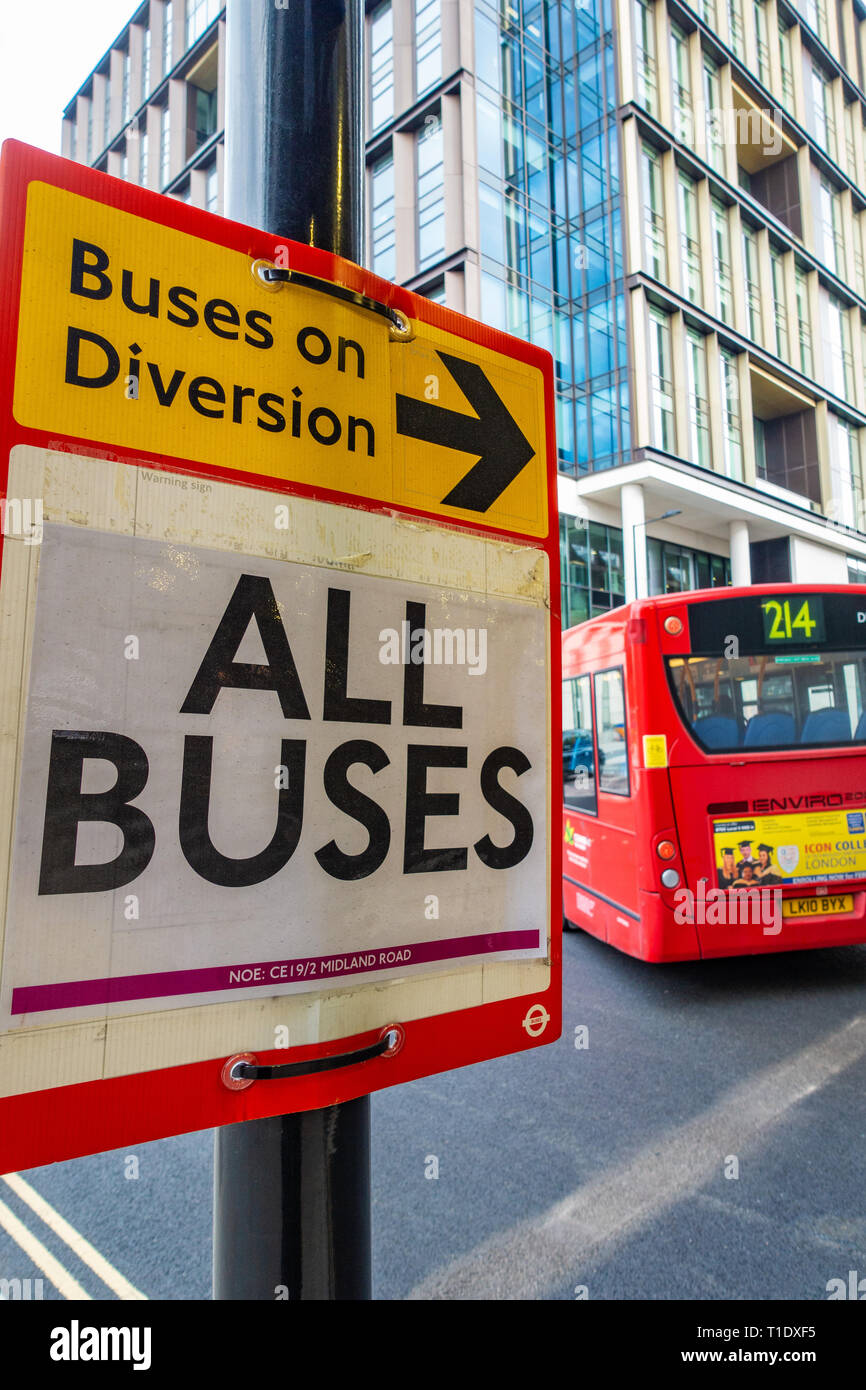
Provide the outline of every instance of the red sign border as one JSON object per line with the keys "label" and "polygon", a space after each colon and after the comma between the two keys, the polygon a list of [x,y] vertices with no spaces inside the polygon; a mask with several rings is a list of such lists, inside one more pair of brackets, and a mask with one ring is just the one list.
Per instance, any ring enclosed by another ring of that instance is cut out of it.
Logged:
{"label": "red sign border", "polygon": [[[93,456],[173,473],[233,482],[275,493],[305,496],[373,512],[423,518],[443,527],[545,549],[550,567],[551,754],[553,762],[550,793],[551,975],[547,990],[415,1020],[390,1020],[403,1025],[406,1037],[398,1053],[327,1073],[285,1080],[257,1081],[243,1091],[229,1091],[220,1080],[226,1054],[205,1061],[0,1098],[0,1172],[55,1162],[132,1144],[245,1120],[327,1107],[389,1086],[556,1041],[561,1032],[561,836],[557,832],[561,810],[556,772],[561,738],[558,690],[561,677],[559,555],[553,371],[550,353],[443,307],[327,252],[300,245],[188,205],[16,141],[6,141],[0,159],[0,407],[0,493],[7,495],[9,451],[19,444]],[[21,427],[12,414],[27,185],[41,181],[258,259],[275,260],[278,247],[289,245],[293,269],[341,284],[440,329],[538,368],[544,376],[549,531],[545,540],[429,512],[253,474],[105,445],[103,441]],[[303,1047],[257,1053],[260,1063],[274,1065],[352,1052],[376,1041],[382,1031],[377,1030]],[[533,1037],[530,1008],[545,1028]]]}

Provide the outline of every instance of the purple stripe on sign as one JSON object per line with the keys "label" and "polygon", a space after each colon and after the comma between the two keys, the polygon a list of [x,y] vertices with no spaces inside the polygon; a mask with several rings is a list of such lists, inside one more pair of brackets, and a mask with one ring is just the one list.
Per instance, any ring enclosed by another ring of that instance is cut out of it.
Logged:
{"label": "purple stripe on sign", "polygon": [[271,986],[309,980],[325,983],[350,975],[386,970],[394,966],[406,966],[504,951],[534,949],[541,944],[537,929],[495,933],[325,956],[106,978],[21,987],[13,989],[11,1011],[13,1015],[136,1000],[214,992],[240,988]]}

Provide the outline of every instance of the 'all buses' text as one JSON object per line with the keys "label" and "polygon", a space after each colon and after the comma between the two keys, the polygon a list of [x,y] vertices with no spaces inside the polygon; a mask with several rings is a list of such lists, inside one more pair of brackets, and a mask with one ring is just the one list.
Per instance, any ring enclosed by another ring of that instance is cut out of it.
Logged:
{"label": "'all buses' text", "polygon": [[[347,451],[375,458],[375,430],[370,420],[350,414],[343,418],[325,405],[308,406],[298,385],[283,393],[243,383],[226,384],[209,375],[192,375],[184,369],[141,359],[142,348],[134,341],[120,347],[101,334],[70,324],[67,330],[65,384],[96,391],[116,386],[133,403],[149,395],[162,408],[174,410],[185,406],[202,417],[240,425],[254,421],[257,428],[276,435],[287,430],[293,439],[308,438],[326,448],[342,442]],[[195,289],[180,285],[165,287],[157,277],[137,277],[130,269],[114,267],[107,252],[97,244],[73,238],[69,293],[90,301],[104,301],[118,295],[128,312],[143,319],[160,317],[184,330],[204,327],[218,339],[239,341],[267,353],[274,345],[271,316],[259,308],[240,308],[229,299],[214,297],[202,303]],[[298,330],[294,344],[302,361],[317,366],[332,363],[338,372],[365,378],[365,355],[360,343],[341,335],[335,341],[313,324]]]}

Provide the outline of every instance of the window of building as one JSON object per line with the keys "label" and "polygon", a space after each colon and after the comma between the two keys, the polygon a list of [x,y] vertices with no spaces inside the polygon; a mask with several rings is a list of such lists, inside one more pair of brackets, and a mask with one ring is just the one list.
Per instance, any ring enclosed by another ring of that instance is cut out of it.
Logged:
{"label": "window of building", "polygon": [[728,21],[730,46],[738,56],[743,56],[744,50],[744,26],[742,6],[742,0],[727,0]]}
{"label": "window of building", "polygon": [[126,141],[124,141],[122,149],[120,153],[120,166],[119,177],[124,180],[128,180],[128,151]]}
{"label": "window of building", "polygon": [[225,0],[187,0],[186,19],[186,48],[191,47],[217,17]]}
{"label": "window of building", "polygon": [[784,23],[780,17],[778,21],[778,29],[779,49],[782,84],[782,93],[785,104],[790,109],[793,104],[793,76],[790,33],[790,28]]}
{"label": "window of building", "polygon": [[139,141],[139,183],[144,186],[148,183],[148,135],[143,121]]}
{"label": "window of building", "polygon": [[830,412],[828,416],[828,430],[830,446],[830,476],[832,503],[827,512],[835,522],[860,530],[864,525],[864,489],[858,436],[859,431],[847,421]]}
{"label": "window of building", "polygon": [[704,468],[711,468],[710,432],[707,387],[706,350],[704,336],[695,330],[688,330],[686,342],[689,432],[690,456],[693,462]]}
{"label": "window of building", "polygon": [[698,201],[696,181],[681,170],[678,179],[678,194],[681,244],[681,264],[683,293],[690,301],[698,304],[702,303],[700,247],[698,219]]}
{"label": "window of building", "polygon": [[783,252],[771,243],[770,248],[770,256],[775,328],[775,351],[777,356],[787,362],[789,353],[788,330],[788,313]]}
{"label": "window of building", "polygon": [[724,173],[724,153],[720,71],[718,65],[713,59],[705,55],[703,64],[704,74],[704,93],[706,128],[706,144],[708,161],[718,172]]}
{"label": "window of building", "polygon": [[742,441],[739,382],[736,355],[728,349],[720,347],[720,377],[723,435],[723,472],[730,478],[743,481]]}
{"label": "window of building", "polygon": [[844,264],[845,260],[840,199],[838,192],[828,180],[822,177],[819,183],[819,222],[821,234],[821,250],[824,262],[833,273],[844,278]]}
{"label": "window of building", "polygon": [[715,30],[717,27],[717,21],[715,0],[696,0],[695,9],[698,14],[709,27]]}
{"label": "window of building", "polygon": [[563,627],[567,628],[606,611],[624,602],[623,536],[620,529],[560,513],[560,543]]}
{"label": "window of building", "polygon": [[148,26],[142,32],[142,59],[141,82],[141,96],[142,102],[146,100],[150,92],[151,54],[151,33]]}
{"label": "window of building", "polygon": [[[217,90],[206,91],[190,83],[187,88],[189,101],[193,103],[192,117],[194,124],[194,149],[198,148],[212,138],[217,128]],[[192,154],[194,150],[188,150],[188,155]]]}
{"label": "window of building", "polygon": [[827,354],[826,367],[827,385],[837,395],[844,399],[849,398],[853,388],[853,363],[848,306],[834,295],[825,292],[826,318],[826,338]]}
{"label": "window of building", "polygon": [[122,54],[122,77],[121,100],[121,119],[123,124],[127,123],[129,119],[130,109],[130,56],[128,50]]}
{"label": "window of building", "polygon": [[760,285],[759,252],[757,230],[745,223],[743,229],[743,255],[745,278],[746,297],[749,325],[748,329],[750,338],[759,344],[763,342],[762,319],[762,299]]}
{"label": "window of building", "polygon": [[443,139],[441,118],[429,116],[416,139],[417,186],[418,269],[422,269],[442,256],[445,250],[445,218],[443,172]]}
{"label": "window of building", "polygon": [[675,24],[671,23],[671,58],[673,93],[673,123],[676,139],[693,146],[691,83],[690,70],[689,36]]}
{"label": "window of building", "polygon": [[801,8],[807,23],[820,38],[825,45],[829,46],[829,32],[826,0],[803,0]]}
{"label": "window of building", "polygon": [[652,307],[649,312],[652,433],[652,442],[659,448],[672,453],[676,450],[674,403],[672,369],[670,316]]}
{"label": "window of building", "polygon": [[650,114],[658,115],[658,97],[656,51],[654,20],[654,5],[646,0],[635,0],[636,7],[635,22],[636,48],[636,87],[638,98]]}
{"label": "window of building", "polygon": [[375,132],[394,117],[394,67],[393,44],[393,20],[391,4],[388,0],[374,9],[370,17],[370,74],[371,128]]}
{"label": "window of building", "polygon": [[375,162],[371,169],[371,206],[372,270],[386,279],[394,280],[396,272],[395,247],[395,197],[393,156],[390,152]]}
{"label": "window of building", "polygon": [[77,149],[78,145],[77,134],[77,120],[73,120],[70,124],[70,157],[73,161],[77,159]]}
{"label": "window of building", "polygon": [[838,154],[834,105],[833,84],[813,58],[811,78],[812,114],[812,129],[817,142],[829,155],[831,159],[838,162]]}
{"label": "window of building", "polygon": [[170,175],[171,154],[170,141],[170,112],[167,104],[160,112],[160,186],[163,187],[168,183]]}
{"label": "window of building", "polygon": [[86,161],[89,165],[92,161],[93,155],[93,88],[91,91],[87,106],[86,139]]}
{"label": "window of building", "polygon": [[848,582],[852,584],[866,584],[866,561],[857,557],[847,556]]}
{"label": "window of building", "polygon": [[725,557],[681,546],[675,543],[653,537],[647,537],[648,590],[651,595],[729,586],[731,582],[730,561]]}
{"label": "window of building", "polygon": [[853,182],[859,182],[856,153],[855,130],[855,120],[859,122],[861,109],[858,101],[852,101],[844,105],[844,124],[846,169]]}
{"label": "window of building", "polygon": [[163,77],[169,73],[173,65],[172,59],[173,55],[173,5],[172,0],[166,0],[163,9]]}
{"label": "window of building", "polygon": [[755,415],[753,421],[753,428],[756,478],[767,479],[767,456],[765,422]]}
{"label": "window of building", "polygon": [[771,78],[768,17],[768,0],[758,0],[754,7],[755,18],[759,81],[766,87],[770,87]]}
{"label": "window of building", "polygon": [[111,125],[111,92],[109,79],[106,74],[103,90],[103,148],[107,147],[110,141]]}
{"label": "window of building", "polygon": [[215,160],[207,166],[205,186],[205,206],[208,211],[214,212],[218,211],[219,184],[218,167]]}
{"label": "window of building", "polygon": [[811,377],[813,373],[812,338],[807,272],[798,264],[795,268],[795,283],[800,369],[804,374]]}
{"label": "window of building", "polygon": [[733,302],[729,210],[720,200],[713,198],[711,202],[711,217],[713,237],[713,252],[716,311],[721,321],[731,324],[733,319]]}
{"label": "window of building", "polygon": [[663,187],[661,158],[657,150],[644,144],[642,150],[645,261],[648,272],[656,279],[663,281],[667,278],[665,224],[663,208]]}
{"label": "window of building", "polygon": [[415,0],[415,38],[416,94],[421,95],[440,80],[442,75],[441,24],[441,0]]}

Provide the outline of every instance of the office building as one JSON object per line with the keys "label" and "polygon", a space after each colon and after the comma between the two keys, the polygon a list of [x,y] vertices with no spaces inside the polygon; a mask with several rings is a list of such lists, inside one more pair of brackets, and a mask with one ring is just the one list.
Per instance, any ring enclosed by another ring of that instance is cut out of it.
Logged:
{"label": "office building", "polygon": [[[367,4],[367,172],[368,264],[379,274],[550,349],[555,362],[564,622],[569,624],[639,594],[751,581],[860,582],[866,578],[866,8],[860,0],[810,0],[799,11],[783,0],[698,0],[695,9],[674,0],[386,0]],[[215,211],[221,211],[225,14],[216,0],[146,0],[64,112],[64,154]]]}

